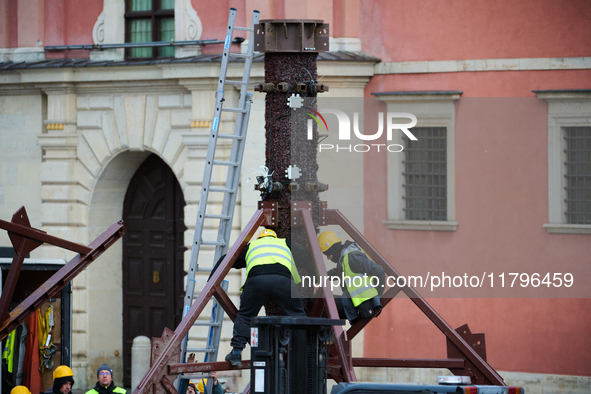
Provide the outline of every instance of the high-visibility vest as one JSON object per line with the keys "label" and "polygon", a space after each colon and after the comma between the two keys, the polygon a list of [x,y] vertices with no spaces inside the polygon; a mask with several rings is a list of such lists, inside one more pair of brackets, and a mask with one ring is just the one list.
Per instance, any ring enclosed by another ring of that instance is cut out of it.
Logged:
{"label": "high-visibility vest", "polygon": [[246,266],[247,278],[251,269],[256,266],[278,263],[288,268],[294,279],[295,283],[300,283],[301,280],[295,265],[292,254],[287,244],[285,239],[280,239],[272,237],[263,237],[251,242],[246,257]]}
{"label": "high-visibility vest", "polygon": [[7,370],[9,373],[13,373],[14,359],[14,352],[16,336],[16,329],[8,334],[6,341],[5,346],[2,353],[2,359],[6,360],[7,366]]}
{"label": "high-visibility vest", "polygon": [[[127,394],[126,390],[122,388],[118,387],[115,387],[112,392],[114,393],[121,394]],[[94,388],[84,393],[87,394],[99,394],[99,391]]]}
{"label": "high-visibility vest", "polygon": [[370,277],[365,273],[356,273],[352,271],[349,265],[349,254],[354,251],[363,252],[353,244],[345,250],[345,254],[342,263],[342,267],[346,286],[352,300],[354,306],[357,307],[364,302],[378,296],[378,290],[370,284]]}

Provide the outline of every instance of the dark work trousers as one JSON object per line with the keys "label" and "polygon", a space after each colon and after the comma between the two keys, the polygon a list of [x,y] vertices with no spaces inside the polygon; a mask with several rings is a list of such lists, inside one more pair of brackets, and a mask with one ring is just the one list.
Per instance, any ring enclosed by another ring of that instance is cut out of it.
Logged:
{"label": "dark work trousers", "polygon": [[[281,308],[283,315],[292,316],[306,316],[303,308],[301,299],[292,279],[285,276],[273,274],[267,274],[247,278],[240,299],[240,307],[235,320],[231,342],[232,348],[244,349],[250,337],[251,318],[257,316],[260,310],[265,303],[272,300]],[[292,288],[293,290],[294,297],[292,297]]]}

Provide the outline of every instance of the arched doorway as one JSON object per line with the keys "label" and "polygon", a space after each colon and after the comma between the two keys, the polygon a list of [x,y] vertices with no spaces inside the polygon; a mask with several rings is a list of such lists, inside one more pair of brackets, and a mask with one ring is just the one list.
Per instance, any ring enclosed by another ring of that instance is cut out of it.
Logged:
{"label": "arched doorway", "polygon": [[151,155],[141,165],[131,180],[125,197],[123,215],[126,231],[123,241],[123,348],[124,384],[129,387],[131,383],[131,348],[133,340],[136,336],[160,337],[165,326],[173,330],[182,319],[183,293],[183,234],[185,230],[183,210],[185,203],[180,186],[172,170],[157,155]]}

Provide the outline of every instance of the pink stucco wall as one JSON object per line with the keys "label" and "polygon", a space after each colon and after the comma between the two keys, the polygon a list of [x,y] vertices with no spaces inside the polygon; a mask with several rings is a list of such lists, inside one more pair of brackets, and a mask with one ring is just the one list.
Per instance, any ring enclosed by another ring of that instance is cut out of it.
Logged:
{"label": "pink stucco wall", "polygon": [[[192,4],[201,21],[203,29],[203,33],[201,39],[211,39],[224,40],[226,33],[226,29],[228,18],[229,9],[233,7],[239,10],[236,16],[235,26],[239,26],[243,27],[249,25],[252,17],[252,10],[248,10],[248,18],[247,18],[244,5],[245,1],[235,0],[226,0],[211,2],[205,2],[196,0],[192,0]],[[221,45],[208,45],[202,47],[203,54],[220,53],[222,49]],[[236,31],[233,37],[246,37],[247,35],[242,31]],[[231,51],[237,52],[241,49],[235,44]]]}
{"label": "pink stucco wall", "polygon": [[[428,299],[429,304],[443,317],[453,329],[467,323],[473,333],[485,332],[487,361],[495,370],[521,372],[589,376],[589,358],[587,350],[591,345],[591,340],[586,329],[591,323],[591,300],[587,299]],[[419,310],[409,299],[394,299],[380,316],[365,329],[365,357],[426,358],[447,358],[445,337]]]}
{"label": "pink stucco wall", "polygon": [[[535,98],[534,90],[591,89],[591,70],[507,71],[378,75],[373,77],[365,90],[365,94],[394,91],[463,91],[462,99],[456,103],[455,132],[455,186],[457,231],[450,232],[388,230],[383,222],[387,217],[387,159],[385,155],[365,155],[365,179],[365,234],[401,274],[459,270],[509,272],[540,269],[556,272],[572,269],[579,281],[589,277],[591,246],[589,235],[549,234],[542,226],[548,222],[548,107],[546,102]],[[388,23],[362,23],[360,35],[364,51],[391,62],[513,58],[582,57],[591,53],[591,3],[584,1],[555,2],[551,1],[419,1],[364,1],[360,10],[360,20],[382,20]],[[488,361],[496,370],[591,376],[590,345],[591,299],[569,298],[477,298],[433,298],[428,301],[454,329],[467,322],[472,331],[486,333]],[[446,358],[445,338],[408,299],[396,299],[364,330],[365,356],[382,357]]]}
{"label": "pink stucco wall", "polygon": [[[465,98],[456,103],[455,144],[455,183],[457,232],[447,232],[388,230],[382,222],[387,218],[386,155],[366,155],[365,170],[372,177],[365,177],[365,234],[402,275],[446,272],[450,274],[493,272],[562,272],[569,270],[579,281],[589,276],[589,259],[591,248],[588,235],[549,234],[542,226],[548,222],[548,188],[547,105],[544,100],[533,98]],[[467,322],[473,332],[486,332],[488,360],[497,370],[561,374],[591,375],[591,357],[586,350],[591,343],[588,327],[591,320],[591,299],[493,299],[465,298],[461,299],[433,299],[431,303],[454,329]],[[405,301],[396,299],[380,317],[365,330],[365,356],[380,357],[446,358],[443,335]],[[576,336],[578,344],[571,343]],[[387,342],[382,341],[389,334]]]}
{"label": "pink stucco wall", "polygon": [[410,0],[368,0],[361,2],[360,10],[362,50],[387,61],[450,60],[464,59],[562,57],[588,56],[591,45],[591,28],[588,22],[591,18],[591,3],[584,0],[565,1],[531,0],[516,1],[502,0],[492,2],[485,0],[429,0],[417,2]]}
{"label": "pink stucco wall", "polygon": [[[55,45],[70,45],[93,44],[92,31],[95,23],[103,10],[103,1],[69,0],[45,0],[45,16],[44,45],[50,46]],[[80,59],[89,58],[90,51],[60,51],[58,52],[46,51],[46,57],[49,59],[60,58],[76,58]]]}
{"label": "pink stucco wall", "polygon": [[532,91],[539,90],[584,89],[591,89],[591,70],[554,70],[526,71],[465,72],[445,73],[378,75],[373,77],[365,89],[366,97],[377,92],[400,91],[463,91],[462,97],[536,97]]}

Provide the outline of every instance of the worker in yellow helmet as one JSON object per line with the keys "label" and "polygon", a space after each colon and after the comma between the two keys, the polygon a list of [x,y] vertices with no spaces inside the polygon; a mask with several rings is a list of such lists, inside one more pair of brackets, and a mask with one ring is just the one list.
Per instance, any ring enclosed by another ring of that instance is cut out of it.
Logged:
{"label": "worker in yellow helmet", "polygon": [[300,295],[295,285],[301,281],[291,249],[291,243],[283,238],[279,238],[272,229],[264,229],[259,235],[257,239],[245,246],[234,264],[233,268],[246,268],[246,279],[240,299],[240,306],[235,320],[231,345],[233,349],[225,358],[232,366],[241,366],[241,354],[250,336],[250,324],[251,318],[257,316],[261,308],[269,301],[274,301],[281,310],[283,315],[294,316],[306,316],[303,307],[301,298],[292,295]]}
{"label": "worker in yellow helmet", "polygon": [[54,370],[53,375],[53,386],[44,393],[47,394],[69,394],[71,391],[74,384],[73,371],[69,367],[64,365],[60,365]]}
{"label": "worker in yellow helmet", "polygon": [[343,297],[334,297],[341,318],[346,318],[352,323],[361,318],[369,318],[376,317],[382,309],[380,298],[384,291],[385,277],[385,272],[383,268],[371,260],[356,243],[349,241],[342,242],[340,238],[332,231],[326,231],[317,236],[321,252],[338,266],[328,271],[330,277],[335,276],[339,278],[343,292]]}
{"label": "worker in yellow helmet", "polygon": [[15,387],[11,390],[10,394],[31,394],[30,390],[27,387],[20,385]]}
{"label": "worker in yellow helmet", "polygon": [[210,379],[206,378],[200,379],[197,384],[189,382],[187,390],[187,394],[223,394],[223,389],[221,384],[217,378],[217,372],[210,372]]}

